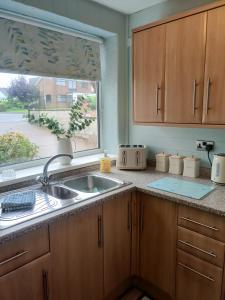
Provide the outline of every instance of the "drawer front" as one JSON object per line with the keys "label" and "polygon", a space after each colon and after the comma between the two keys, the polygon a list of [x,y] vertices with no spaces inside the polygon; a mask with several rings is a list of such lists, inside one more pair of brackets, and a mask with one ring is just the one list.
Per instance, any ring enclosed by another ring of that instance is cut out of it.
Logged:
{"label": "drawer front", "polygon": [[222,278],[222,269],[191,255],[186,253],[181,250],[178,250],[177,257],[176,283],[176,300],[197,300],[201,299],[208,300],[220,300],[221,296]]}
{"label": "drawer front", "polygon": [[36,258],[41,256],[49,252],[49,240],[48,227],[45,226],[44,228],[37,229],[18,238],[10,240],[10,241],[0,245],[0,276],[9,272],[31,261]]}
{"label": "drawer front", "polygon": [[180,249],[184,250],[189,253],[221,267],[223,267],[224,261],[224,251],[225,247],[224,243],[217,241],[213,239],[200,234],[181,227],[178,227],[178,239],[177,244]]}
{"label": "drawer front", "polygon": [[210,213],[204,212],[198,209],[191,208],[180,205],[178,209],[178,225],[197,232],[220,241],[225,242],[225,218]]}

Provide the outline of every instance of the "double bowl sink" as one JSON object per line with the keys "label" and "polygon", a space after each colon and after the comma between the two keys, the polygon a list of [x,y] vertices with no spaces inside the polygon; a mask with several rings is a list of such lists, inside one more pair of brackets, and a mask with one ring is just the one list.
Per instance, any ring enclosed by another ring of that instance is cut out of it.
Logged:
{"label": "double bowl sink", "polygon": [[87,175],[73,179],[65,180],[62,184],[58,184],[43,186],[41,189],[43,192],[58,199],[62,201],[67,200],[81,201],[96,195],[101,194],[120,187],[125,183],[115,179],[110,179],[106,177],[94,175]]}
{"label": "double bowl sink", "polygon": [[[89,199],[102,194],[106,193],[124,186],[130,183],[124,182],[119,180],[97,175],[85,175],[85,176],[68,179],[64,181],[57,183],[51,184],[44,186],[35,189],[29,190],[35,198],[35,204],[33,208],[29,210],[12,211],[7,213],[0,210],[0,229],[4,229],[34,218],[66,207]],[[24,196],[27,191],[28,190],[12,194],[20,197],[22,202]],[[4,200],[4,196],[0,198],[0,203]]]}

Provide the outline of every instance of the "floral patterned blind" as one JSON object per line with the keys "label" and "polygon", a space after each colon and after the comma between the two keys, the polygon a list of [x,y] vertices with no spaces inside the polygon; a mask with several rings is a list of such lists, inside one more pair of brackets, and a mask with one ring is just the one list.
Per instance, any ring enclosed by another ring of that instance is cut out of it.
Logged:
{"label": "floral patterned blind", "polygon": [[98,42],[96,42],[47,29],[3,18],[0,18],[0,72],[7,72],[57,77],[61,77],[88,80],[99,81],[101,76],[100,55],[100,46]]}

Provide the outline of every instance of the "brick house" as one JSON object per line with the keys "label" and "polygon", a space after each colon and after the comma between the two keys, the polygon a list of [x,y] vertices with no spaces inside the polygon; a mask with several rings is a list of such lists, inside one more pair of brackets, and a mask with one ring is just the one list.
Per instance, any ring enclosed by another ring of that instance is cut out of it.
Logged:
{"label": "brick house", "polygon": [[38,77],[36,78],[31,78],[30,83],[37,87],[40,92],[40,100],[39,107],[45,109],[51,109],[69,108],[79,95],[91,95],[96,93],[96,84],[95,82],[76,80],[68,79],[64,79],[48,77]]}

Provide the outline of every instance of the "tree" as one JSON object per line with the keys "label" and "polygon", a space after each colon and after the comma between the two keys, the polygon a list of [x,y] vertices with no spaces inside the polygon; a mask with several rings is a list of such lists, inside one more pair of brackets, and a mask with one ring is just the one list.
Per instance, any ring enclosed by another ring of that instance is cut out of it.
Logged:
{"label": "tree", "polygon": [[8,93],[9,97],[21,102],[25,104],[25,106],[30,107],[35,103],[39,101],[38,100],[40,96],[39,90],[32,84],[28,82],[24,76],[21,76],[16,79],[12,80],[10,87],[8,89]]}

